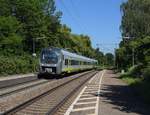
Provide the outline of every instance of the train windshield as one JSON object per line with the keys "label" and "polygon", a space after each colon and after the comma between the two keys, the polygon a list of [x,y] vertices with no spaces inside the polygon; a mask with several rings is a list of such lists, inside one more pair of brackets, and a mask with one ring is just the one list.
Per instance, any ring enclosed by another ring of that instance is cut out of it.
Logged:
{"label": "train windshield", "polygon": [[49,50],[43,50],[41,54],[41,62],[47,64],[57,64],[58,62],[58,57],[56,53],[56,52]]}

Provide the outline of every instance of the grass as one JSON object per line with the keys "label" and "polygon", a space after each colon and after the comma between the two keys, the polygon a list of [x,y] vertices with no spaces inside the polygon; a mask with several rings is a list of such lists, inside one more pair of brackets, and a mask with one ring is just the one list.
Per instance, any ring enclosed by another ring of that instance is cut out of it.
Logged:
{"label": "grass", "polygon": [[140,79],[131,78],[129,77],[125,77],[127,78],[122,78],[124,82],[125,81],[127,84],[132,85],[140,82]]}
{"label": "grass", "polygon": [[129,85],[131,86],[131,85],[139,83],[141,80],[142,79],[133,77],[130,75],[126,73],[123,74],[122,75],[121,73],[120,78],[124,81]]}
{"label": "grass", "polygon": [[150,105],[150,82],[146,80],[145,80],[142,78],[137,78],[136,76],[136,78],[131,75],[130,75],[126,73],[124,74],[123,74],[119,77],[131,87],[135,90],[136,94],[143,98],[143,99],[146,103]]}

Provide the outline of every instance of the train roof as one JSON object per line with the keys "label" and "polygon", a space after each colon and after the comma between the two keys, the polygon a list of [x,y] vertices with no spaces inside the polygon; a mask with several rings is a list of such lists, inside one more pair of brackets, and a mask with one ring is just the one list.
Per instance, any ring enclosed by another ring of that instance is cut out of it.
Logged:
{"label": "train roof", "polygon": [[65,49],[59,48],[55,48],[51,47],[53,48],[44,48],[47,49],[51,49],[62,52],[63,55],[65,55],[69,56],[73,58],[76,58],[89,61],[97,62],[97,60],[93,59],[80,55],[79,55],[75,53],[70,52]]}
{"label": "train roof", "polygon": [[71,57],[80,59],[90,61],[97,62],[97,60],[92,59],[81,55],[77,55],[79,54],[69,52],[63,49],[61,49],[61,50],[63,54]]}

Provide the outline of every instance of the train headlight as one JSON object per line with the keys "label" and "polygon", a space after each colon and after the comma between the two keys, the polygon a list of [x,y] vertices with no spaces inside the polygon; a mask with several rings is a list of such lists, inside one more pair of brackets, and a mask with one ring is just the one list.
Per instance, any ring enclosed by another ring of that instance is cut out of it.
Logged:
{"label": "train headlight", "polygon": [[42,66],[46,65],[42,63],[41,66]]}

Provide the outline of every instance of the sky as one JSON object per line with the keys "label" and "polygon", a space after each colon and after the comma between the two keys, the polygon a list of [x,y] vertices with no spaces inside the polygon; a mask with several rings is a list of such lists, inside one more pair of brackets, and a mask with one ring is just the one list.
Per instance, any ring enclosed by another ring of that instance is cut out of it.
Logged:
{"label": "sky", "polygon": [[54,0],[56,1],[56,5],[57,11],[61,11],[63,14],[61,19],[61,23],[64,24],[66,24],[68,26],[72,29],[72,33],[78,34],[82,34],[90,36],[92,44],[92,47],[95,48],[99,47],[101,51],[102,51],[105,53],[111,52],[112,53],[114,52],[114,48],[117,48],[119,43],[121,40],[121,34],[119,29],[121,22],[121,14],[120,7],[121,3],[125,1],[126,0]]}

